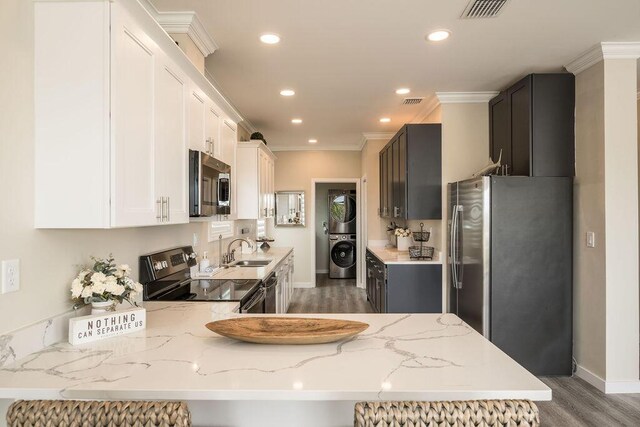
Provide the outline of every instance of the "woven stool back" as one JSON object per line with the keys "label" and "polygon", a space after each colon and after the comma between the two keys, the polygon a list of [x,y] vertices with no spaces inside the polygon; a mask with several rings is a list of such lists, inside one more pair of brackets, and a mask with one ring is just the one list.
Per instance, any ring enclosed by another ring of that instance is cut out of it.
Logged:
{"label": "woven stool back", "polygon": [[84,401],[62,400],[51,401],[43,400],[26,401],[21,400],[13,403],[7,413],[7,426],[12,427],[95,427],[99,426],[110,427],[150,426],[187,427],[191,425],[191,417],[186,403],[182,402],[113,401]]}
{"label": "woven stool back", "polygon": [[516,400],[480,400],[478,401],[422,402],[361,402],[356,404],[354,427],[464,427],[472,426],[495,427],[501,426],[514,427],[539,427],[539,414],[536,406],[532,401]]}

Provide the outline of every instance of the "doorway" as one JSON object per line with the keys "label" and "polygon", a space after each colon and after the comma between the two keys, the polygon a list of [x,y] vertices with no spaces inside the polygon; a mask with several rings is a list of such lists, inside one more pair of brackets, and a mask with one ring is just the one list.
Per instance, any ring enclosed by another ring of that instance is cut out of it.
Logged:
{"label": "doorway", "polygon": [[[363,257],[358,255],[363,247],[363,236],[361,231],[364,209],[361,194],[361,180],[357,178],[340,178],[336,179],[314,178],[311,184],[311,196],[308,203],[309,225],[311,235],[310,256],[313,283],[311,288],[296,289],[288,313],[362,313],[373,312],[367,299],[362,274]],[[355,243],[353,252],[341,254],[340,258],[355,257],[355,278],[330,278],[330,233],[332,211],[344,228],[337,227],[336,231],[340,231],[338,241],[351,240],[351,244]],[[348,194],[355,190],[355,229],[345,223],[352,222],[353,202],[349,208]],[[332,210],[329,197],[330,190],[342,191],[346,197],[342,199],[338,198]],[[355,234],[355,239],[350,238]]]}

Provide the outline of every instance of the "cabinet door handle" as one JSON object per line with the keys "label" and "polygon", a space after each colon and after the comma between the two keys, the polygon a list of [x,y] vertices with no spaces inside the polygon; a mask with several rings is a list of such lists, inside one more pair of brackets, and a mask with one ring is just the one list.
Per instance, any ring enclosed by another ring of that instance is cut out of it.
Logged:
{"label": "cabinet door handle", "polygon": [[167,197],[167,212],[166,219],[168,223],[170,220],[170,197]]}
{"label": "cabinet door handle", "polygon": [[156,218],[160,223],[162,220],[162,198],[158,198],[156,201],[156,207],[157,213]]}

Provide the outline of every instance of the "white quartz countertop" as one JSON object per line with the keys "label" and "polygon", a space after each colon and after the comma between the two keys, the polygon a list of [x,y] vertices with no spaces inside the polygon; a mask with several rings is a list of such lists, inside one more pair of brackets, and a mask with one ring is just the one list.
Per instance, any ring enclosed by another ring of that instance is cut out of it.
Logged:
{"label": "white quartz countertop", "polygon": [[247,260],[272,260],[267,266],[261,267],[232,267],[220,270],[213,277],[213,279],[254,279],[263,280],[293,251],[293,247],[272,247],[266,251],[259,249],[255,252],[250,254],[241,254],[240,251],[236,251],[236,261]]}
{"label": "white quartz countertop", "polygon": [[177,303],[147,302],[147,330],[75,347],[65,343],[56,344],[0,369],[0,398],[52,399],[65,398],[99,399],[261,400],[305,400],[326,401],[390,399],[395,400],[521,399],[551,400],[551,390],[539,380],[452,314],[336,314],[307,316],[358,320],[369,323],[370,327],[356,338],[333,344],[291,346],[242,343],[216,335],[204,327],[208,321],[234,315],[212,313],[212,303],[182,302]]}
{"label": "white quartz countertop", "polygon": [[434,250],[434,260],[415,260],[411,259],[408,251],[400,251],[394,247],[372,246],[367,246],[366,248],[371,252],[381,261],[386,264],[442,264],[441,254],[440,251]]}

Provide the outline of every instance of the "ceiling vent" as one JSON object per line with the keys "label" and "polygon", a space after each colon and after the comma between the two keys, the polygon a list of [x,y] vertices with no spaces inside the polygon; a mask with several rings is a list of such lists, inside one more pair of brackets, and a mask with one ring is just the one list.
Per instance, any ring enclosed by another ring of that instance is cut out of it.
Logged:
{"label": "ceiling vent", "polygon": [[419,97],[415,97],[411,98],[405,98],[403,102],[402,101],[402,105],[414,105],[418,104],[422,102],[423,98]]}
{"label": "ceiling vent", "polygon": [[505,5],[510,0],[471,0],[462,14],[461,18],[465,19],[488,18],[493,18],[499,15]]}

